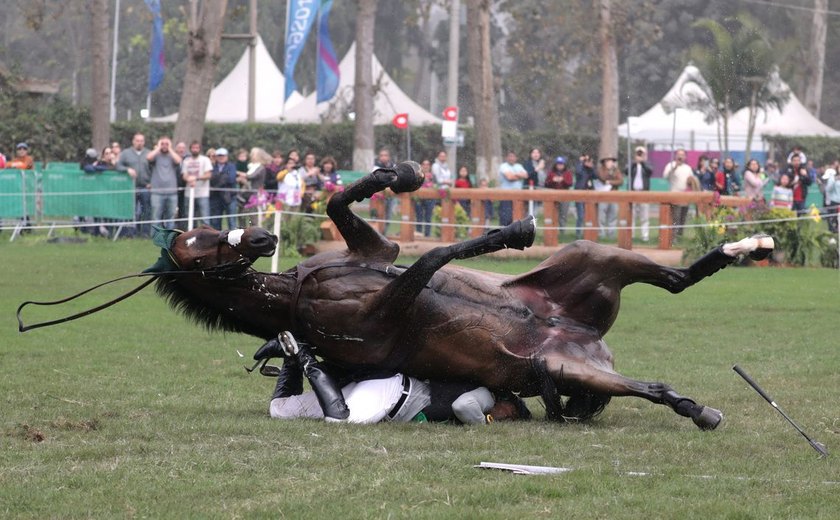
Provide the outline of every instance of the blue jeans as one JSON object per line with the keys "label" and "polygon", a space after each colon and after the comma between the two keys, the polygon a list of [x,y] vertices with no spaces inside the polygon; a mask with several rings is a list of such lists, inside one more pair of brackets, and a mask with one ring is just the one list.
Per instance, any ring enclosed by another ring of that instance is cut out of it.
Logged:
{"label": "blue jeans", "polygon": [[151,198],[152,220],[168,229],[174,229],[174,224],[173,219],[175,218],[177,206],[177,193],[166,194],[156,193],[152,193]]}
{"label": "blue jeans", "polygon": [[500,226],[506,226],[512,223],[513,219],[513,201],[499,201],[499,220]]}
{"label": "blue jeans", "polygon": [[422,233],[428,238],[431,234],[432,228],[430,224],[432,220],[433,212],[437,201],[429,199],[426,199],[415,202],[416,221],[419,223],[416,226],[417,231]]}
{"label": "blue jeans", "polygon": [[231,197],[231,201],[227,202],[220,196],[210,198],[210,213],[213,217],[210,219],[210,225],[217,230],[222,230],[222,216],[227,214],[228,229],[237,229],[236,218],[231,216],[237,213],[238,203],[235,197]]}
{"label": "blue jeans", "polygon": [[397,200],[395,197],[387,197],[385,200],[385,214],[384,219],[385,221],[383,231],[383,235],[387,235],[390,222]]}
{"label": "blue jeans", "polygon": [[[151,194],[147,188],[137,188],[135,192],[135,220],[140,221],[148,221],[151,217]],[[150,224],[146,223],[144,224],[138,224],[133,231],[128,233],[128,235],[148,237],[151,233],[151,228]]]}
{"label": "blue jeans", "polygon": [[194,198],[194,225],[198,226],[200,224],[210,225],[209,216],[211,215],[210,210],[210,201],[209,197]]}
{"label": "blue jeans", "polygon": [[577,239],[579,240],[583,238],[583,233],[585,222],[585,203],[581,202],[575,202],[576,214],[576,227],[575,234]]}

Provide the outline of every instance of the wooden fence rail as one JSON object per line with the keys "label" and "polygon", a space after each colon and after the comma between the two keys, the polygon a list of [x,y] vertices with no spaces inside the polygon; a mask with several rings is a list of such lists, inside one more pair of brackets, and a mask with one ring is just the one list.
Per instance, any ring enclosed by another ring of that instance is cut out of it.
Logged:
{"label": "wooden fence rail", "polygon": [[[672,240],[672,206],[696,205],[700,213],[707,215],[713,209],[714,192],[677,192],[623,191],[601,192],[586,190],[512,190],[488,188],[454,188],[445,192],[435,189],[428,188],[392,196],[400,198],[400,241],[413,242],[416,218],[413,199],[438,199],[441,206],[441,242],[455,242],[455,205],[460,200],[471,200],[471,237],[479,236],[486,230],[482,227],[485,219],[483,201],[513,201],[513,220],[523,218],[526,214],[528,201],[543,202],[543,222],[539,224],[544,227],[543,240],[545,246],[557,246],[559,236],[557,207],[553,202],[583,202],[585,207],[583,237],[588,240],[597,241],[599,232],[597,213],[597,203],[614,203],[618,205],[617,234],[618,246],[627,249],[632,249],[632,230],[627,228],[632,224],[632,204],[659,204],[659,249],[670,249]],[[717,204],[735,207],[749,205],[750,199],[723,195]],[[384,198],[370,201],[371,208],[384,216]],[[375,223],[380,232],[384,229],[384,223]]]}

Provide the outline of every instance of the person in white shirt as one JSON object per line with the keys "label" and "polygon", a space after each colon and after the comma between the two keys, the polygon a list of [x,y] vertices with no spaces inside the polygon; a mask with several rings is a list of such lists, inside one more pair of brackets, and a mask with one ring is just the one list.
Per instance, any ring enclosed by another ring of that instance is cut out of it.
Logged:
{"label": "person in white shirt", "polygon": [[441,188],[451,188],[453,185],[453,180],[451,170],[447,163],[447,153],[444,151],[440,151],[435,162],[432,166],[432,173],[436,187]]}
{"label": "person in white shirt", "polygon": [[[663,178],[669,182],[671,192],[679,192],[692,191],[696,182],[692,168],[686,162],[686,153],[684,149],[676,149],[674,160],[668,163],[663,171]],[[672,236],[674,240],[682,235],[688,211],[688,205],[672,205],[672,224],[675,228]]]}
{"label": "person in white shirt", "polygon": [[212,174],[212,164],[209,158],[201,154],[202,145],[197,141],[193,141],[190,145],[189,150],[190,154],[182,160],[181,168],[182,178],[186,185],[187,193],[187,197],[189,197],[190,191],[194,189],[194,214],[196,218],[201,217],[203,223],[210,226],[210,188],[209,181]]}

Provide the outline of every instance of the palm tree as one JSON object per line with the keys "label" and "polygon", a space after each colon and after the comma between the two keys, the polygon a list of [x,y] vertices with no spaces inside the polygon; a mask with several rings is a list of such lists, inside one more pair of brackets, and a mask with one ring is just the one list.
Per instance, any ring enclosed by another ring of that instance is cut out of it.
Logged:
{"label": "palm tree", "polygon": [[757,110],[775,107],[782,109],[790,94],[780,89],[778,80],[773,81],[773,51],[767,39],[763,37],[756,22],[748,14],[742,14],[734,19],[729,19],[725,25],[710,19],[702,19],[695,22],[694,27],[706,30],[712,37],[711,45],[693,45],[689,54],[697,64],[706,81],[694,81],[708,95],[704,98],[696,98],[688,102],[689,108],[700,109],[706,114],[708,123],[717,120],[724,153],[729,154],[729,121],[732,115],[741,108],[749,107],[749,115],[746,154],[748,161],[755,124]]}

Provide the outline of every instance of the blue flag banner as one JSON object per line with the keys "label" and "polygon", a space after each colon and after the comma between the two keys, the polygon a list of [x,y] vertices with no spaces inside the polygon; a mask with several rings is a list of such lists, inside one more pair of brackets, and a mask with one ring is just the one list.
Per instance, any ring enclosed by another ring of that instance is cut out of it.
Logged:
{"label": "blue flag banner", "polygon": [[294,78],[294,71],[309,32],[318,12],[319,0],[288,0],[288,12],[284,59],[285,91],[285,99],[286,101],[297,88]]}
{"label": "blue flag banner", "polygon": [[148,92],[152,92],[158,88],[164,79],[165,71],[164,50],[163,21],[161,15],[161,11],[160,0],[144,0],[153,17],[152,32],[150,51],[149,74]]}
{"label": "blue flag banner", "polygon": [[317,103],[326,102],[333,98],[337,90],[340,79],[340,72],[335,51],[332,44],[329,31],[328,20],[333,0],[322,0],[319,14],[318,33],[317,89]]}

